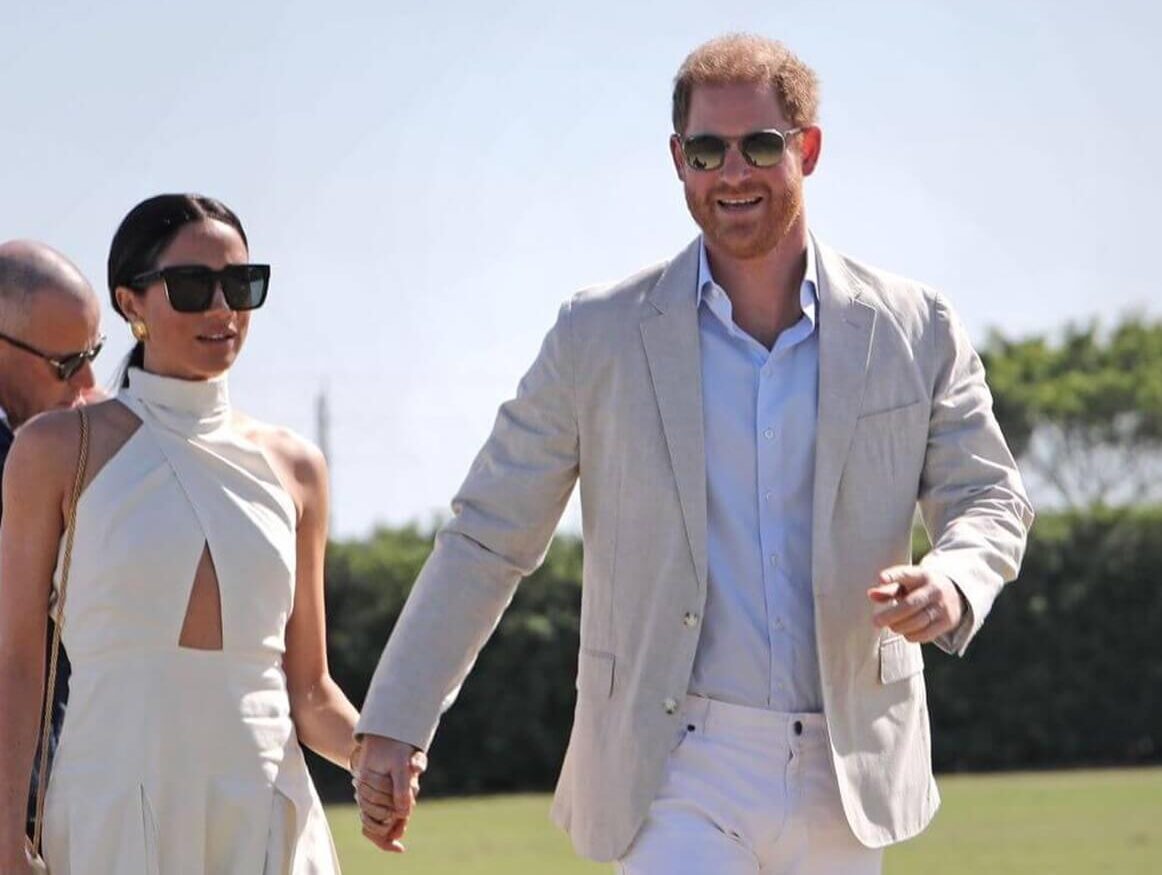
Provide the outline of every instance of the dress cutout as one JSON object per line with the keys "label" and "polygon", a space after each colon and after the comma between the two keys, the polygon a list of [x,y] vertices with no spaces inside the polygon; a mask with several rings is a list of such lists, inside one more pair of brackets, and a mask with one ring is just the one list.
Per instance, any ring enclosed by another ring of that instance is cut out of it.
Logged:
{"label": "dress cutout", "polygon": [[196,570],[179,639],[179,646],[204,650],[222,650],[221,621],[221,604],[214,564],[207,544],[204,548]]}

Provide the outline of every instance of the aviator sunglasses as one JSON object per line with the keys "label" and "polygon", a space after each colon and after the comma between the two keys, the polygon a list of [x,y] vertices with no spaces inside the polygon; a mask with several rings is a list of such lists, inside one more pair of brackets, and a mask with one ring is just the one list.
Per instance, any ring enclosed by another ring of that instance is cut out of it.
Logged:
{"label": "aviator sunglasses", "polygon": [[702,171],[713,171],[722,168],[731,143],[736,141],[738,150],[749,165],[758,168],[771,168],[781,161],[785,151],[787,138],[801,132],[804,128],[794,128],[782,132],[773,129],[756,131],[744,135],[735,141],[713,134],[697,134],[680,140],[686,164],[692,169]]}
{"label": "aviator sunglasses", "polygon": [[92,347],[78,352],[55,357],[6,334],[0,333],[0,339],[21,350],[36,356],[49,363],[54,369],[58,378],[63,382],[67,381],[72,377],[87,363],[91,363],[99,355],[106,337],[101,336]]}
{"label": "aviator sunglasses", "polygon": [[163,283],[171,307],[177,312],[188,313],[204,312],[210,308],[216,287],[220,284],[227,306],[234,311],[254,310],[262,306],[267,296],[270,278],[270,266],[265,264],[236,264],[217,270],[202,266],[173,266],[147,272],[134,277],[129,285],[140,290],[160,279]]}

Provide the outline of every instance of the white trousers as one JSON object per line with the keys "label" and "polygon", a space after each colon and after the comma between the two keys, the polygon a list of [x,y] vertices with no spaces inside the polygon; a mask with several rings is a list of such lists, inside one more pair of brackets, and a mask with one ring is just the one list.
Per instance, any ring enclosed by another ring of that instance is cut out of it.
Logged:
{"label": "white trousers", "polygon": [[819,714],[789,714],[745,707],[691,696],[684,703],[682,738],[668,760],[663,784],[627,854],[614,865],[620,875],[880,875],[883,850],[866,848],[854,837],[842,808],[824,717]]}

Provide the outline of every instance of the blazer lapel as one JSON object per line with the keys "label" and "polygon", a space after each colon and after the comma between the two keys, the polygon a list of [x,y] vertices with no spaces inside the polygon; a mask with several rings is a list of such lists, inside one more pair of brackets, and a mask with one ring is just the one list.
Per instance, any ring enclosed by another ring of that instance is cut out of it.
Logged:
{"label": "blazer lapel", "polygon": [[640,329],[653,387],[674,474],[690,550],[700,588],[705,591],[707,570],[707,543],[706,474],[701,377],[701,364],[696,291],[699,247],[696,239],[666,269],[650,294],[650,302],[655,310],[642,319]]}
{"label": "blazer lapel", "polygon": [[819,384],[813,518],[813,575],[818,582],[826,558],[821,553],[821,546],[831,542],[824,535],[829,529],[840,480],[860,411],[876,317],[873,307],[859,299],[859,287],[836,252],[815,242],[819,262],[820,306]]}

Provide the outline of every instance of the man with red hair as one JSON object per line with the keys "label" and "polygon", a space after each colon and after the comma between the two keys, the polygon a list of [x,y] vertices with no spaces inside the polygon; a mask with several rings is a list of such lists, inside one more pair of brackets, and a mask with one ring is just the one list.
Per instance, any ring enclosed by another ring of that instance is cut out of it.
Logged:
{"label": "man with red hair", "polygon": [[[613,286],[581,293],[566,303],[514,399],[504,405],[385,649],[358,726],[367,741],[357,778],[366,834],[383,847],[396,847],[414,802],[414,789],[442,707],[464,678],[519,582],[539,561],[575,483],[581,481],[585,557],[577,709],[553,811],[580,853],[634,875],[880,872],[883,847],[921,832],[940,803],[932,774],[921,643],[963,654],[1004,583],[1016,576],[1033,512],[992,410],[982,367],[959,320],[939,292],[843,256],[808,232],[803,181],[818,168],[822,145],[815,74],[780,43],[752,36],[729,36],[700,46],[684,63],[674,84],[671,158],[701,235],[672,260]],[[934,546],[919,564],[912,564],[911,532],[917,502]]]}

